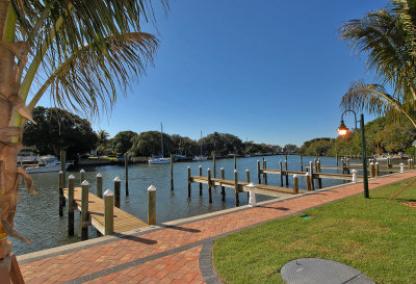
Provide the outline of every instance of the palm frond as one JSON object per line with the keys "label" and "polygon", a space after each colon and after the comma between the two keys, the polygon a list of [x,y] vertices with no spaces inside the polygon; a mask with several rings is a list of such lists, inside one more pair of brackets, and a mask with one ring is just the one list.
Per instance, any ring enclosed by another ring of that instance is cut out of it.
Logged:
{"label": "palm frond", "polygon": [[401,102],[399,98],[393,96],[387,93],[383,86],[378,84],[367,84],[361,81],[358,81],[353,83],[345,95],[342,97],[341,106],[344,110],[349,109],[360,111],[365,111],[372,114],[390,114],[399,113],[407,118],[416,128],[416,116],[412,115],[411,108],[408,104]]}

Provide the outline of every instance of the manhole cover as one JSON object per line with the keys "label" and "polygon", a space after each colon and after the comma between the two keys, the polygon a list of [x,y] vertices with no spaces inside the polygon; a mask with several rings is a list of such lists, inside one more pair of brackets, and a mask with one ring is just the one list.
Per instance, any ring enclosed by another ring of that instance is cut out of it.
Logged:
{"label": "manhole cover", "polygon": [[374,284],[374,282],[357,270],[351,267],[341,263],[329,260],[314,258],[303,258],[301,259],[293,260],[284,265],[281,270],[281,275],[285,283],[292,284],[339,284],[343,283],[347,284]]}

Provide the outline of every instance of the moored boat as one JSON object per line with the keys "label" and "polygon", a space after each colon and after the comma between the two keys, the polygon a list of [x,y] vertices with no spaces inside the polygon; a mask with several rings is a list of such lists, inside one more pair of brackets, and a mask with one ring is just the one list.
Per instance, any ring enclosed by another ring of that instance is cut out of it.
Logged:
{"label": "moored boat", "polygon": [[[33,166],[26,167],[26,172],[30,174],[40,173],[59,172],[61,169],[61,163],[56,157],[51,155],[46,155],[48,156],[43,156],[39,157],[37,165]],[[65,165],[65,169],[66,169],[72,164],[70,163],[66,163]]]}

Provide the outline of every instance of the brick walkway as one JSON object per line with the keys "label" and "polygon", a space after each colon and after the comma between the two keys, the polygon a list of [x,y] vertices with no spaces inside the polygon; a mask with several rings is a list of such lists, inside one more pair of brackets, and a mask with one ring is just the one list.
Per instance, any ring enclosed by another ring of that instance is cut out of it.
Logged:
{"label": "brick walkway", "polygon": [[[352,195],[362,193],[362,183],[357,184],[350,184],[325,191],[317,192],[286,200],[278,201],[262,206],[238,211],[176,226],[167,227],[133,235],[123,238],[116,238],[108,239],[76,248],[63,250],[59,253],[54,252],[50,254],[32,258],[20,258],[22,272],[27,283],[172,283],[193,283],[216,282],[205,275],[209,272],[201,260],[200,253],[204,246],[214,238],[243,228],[298,212]],[[370,189],[411,177],[416,175],[416,170],[402,174],[397,174],[370,180]]]}

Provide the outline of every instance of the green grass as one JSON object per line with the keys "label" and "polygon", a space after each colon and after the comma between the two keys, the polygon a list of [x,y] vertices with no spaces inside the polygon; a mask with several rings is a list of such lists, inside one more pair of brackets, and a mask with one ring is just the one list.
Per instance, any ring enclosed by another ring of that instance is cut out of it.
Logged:
{"label": "green grass", "polygon": [[[416,209],[401,205],[402,201],[416,201],[416,179],[410,179],[399,183],[379,188],[371,192],[371,199],[366,200],[360,195],[352,197],[317,208],[308,210],[300,214],[266,223],[217,240],[214,245],[214,262],[215,268],[222,280],[226,283],[283,283],[279,272],[281,267],[290,260],[305,257],[318,257],[342,262],[352,266],[367,275],[378,283],[416,283]],[[402,188],[408,188],[395,199],[390,200],[391,192],[396,192]],[[301,218],[303,213],[309,214],[311,218]]]}

